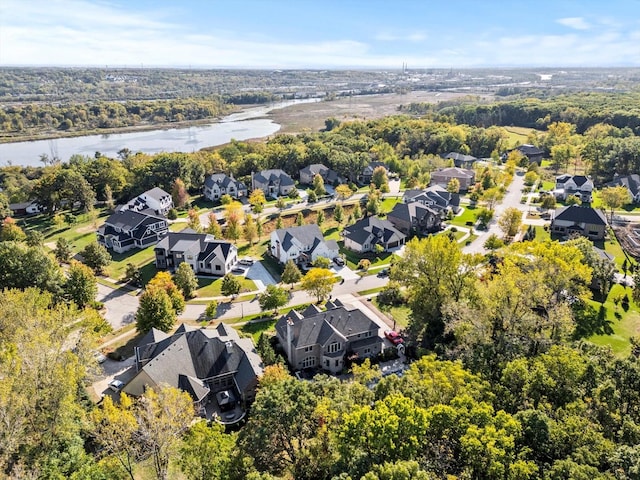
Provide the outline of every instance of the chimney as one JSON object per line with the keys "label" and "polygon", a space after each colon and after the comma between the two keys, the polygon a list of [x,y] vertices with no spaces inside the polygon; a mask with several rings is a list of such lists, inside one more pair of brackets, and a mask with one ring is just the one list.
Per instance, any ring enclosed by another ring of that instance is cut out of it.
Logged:
{"label": "chimney", "polygon": [[293,320],[289,317],[287,319],[287,353],[289,361],[289,362],[293,364],[292,353],[292,328],[294,324]]}
{"label": "chimney", "polygon": [[233,342],[229,341],[228,340],[225,344],[226,350],[228,354],[232,354],[233,352]]}

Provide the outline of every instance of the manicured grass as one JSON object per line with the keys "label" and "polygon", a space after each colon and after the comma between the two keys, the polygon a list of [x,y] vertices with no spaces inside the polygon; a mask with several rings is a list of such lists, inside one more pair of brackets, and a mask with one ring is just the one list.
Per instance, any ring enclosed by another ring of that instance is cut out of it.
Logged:
{"label": "manicured grass", "polygon": [[543,242],[547,240],[550,240],[550,233],[547,229],[546,231],[543,226],[538,225],[534,227],[535,229],[536,234],[534,240],[534,241],[539,242]]}
{"label": "manicured grass", "polygon": [[184,222],[177,222],[169,224],[169,230],[172,232],[179,232],[187,228],[188,228],[188,224]]}
{"label": "manicured grass", "polygon": [[476,219],[476,213],[477,207],[469,205],[465,206],[463,211],[460,215],[456,215],[453,219],[448,222],[453,225],[464,226],[468,227],[467,222],[475,223]]}
{"label": "manicured grass", "polygon": [[615,257],[615,262],[618,267],[621,267],[626,257],[623,250],[617,240],[613,232],[609,231],[609,239],[605,241],[601,241],[593,242],[596,247],[603,249],[608,253]]}
{"label": "manicured grass", "polygon": [[373,288],[361,291],[358,291],[357,294],[361,296],[369,295],[371,294],[378,293],[384,289],[386,287],[375,287],[377,288]]}
{"label": "manicured grass", "polygon": [[385,198],[381,203],[380,208],[380,212],[386,214],[390,212],[399,201],[399,199],[395,198]]}
{"label": "manicured grass", "polygon": [[542,190],[549,191],[550,191],[554,190],[555,186],[555,182],[551,181],[543,181],[542,184]]}
{"label": "manicured grass", "polygon": [[107,267],[106,272],[108,276],[115,280],[120,280],[125,274],[127,264],[130,263],[142,268],[155,261],[154,245],[141,250],[133,249],[122,254],[111,252],[112,259],[112,263]]}
{"label": "manicured grass", "polygon": [[[221,290],[222,278],[205,278],[199,277],[198,280],[199,287],[197,291],[197,297],[216,297],[222,295]],[[241,286],[241,293],[253,291],[256,289],[255,283],[251,280],[238,276]]]}
{"label": "manicured grass", "polygon": [[411,309],[407,305],[397,306],[392,306],[380,305],[375,297],[372,301],[378,309],[385,313],[388,316],[395,321],[396,325],[405,328],[408,326],[411,313]]}
{"label": "manicured grass", "polygon": [[531,128],[521,127],[517,127],[512,126],[508,127],[503,127],[506,131],[508,135],[507,139],[508,143],[512,148],[524,143],[527,143],[527,139],[530,132],[536,130]]}
{"label": "manicured grass", "polygon": [[278,316],[276,317],[268,317],[261,321],[255,321],[251,323],[248,323],[242,326],[238,330],[245,336],[251,336],[254,343],[256,345],[260,336],[263,332],[271,332],[275,331],[275,325],[277,321],[280,317]]}
{"label": "manicured grass", "polygon": [[360,255],[343,247],[343,242],[339,242],[340,252],[346,260],[347,266],[353,270],[357,270],[359,261],[364,258],[365,258],[371,261],[370,268],[392,263],[400,257],[390,252],[384,252],[378,255],[371,253]]}
{"label": "manicured grass", "polygon": [[[606,311],[605,319],[613,332],[610,334],[593,335],[588,339],[597,345],[610,346],[615,354],[620,357],[628,356],[631,352],[631,347],[630,338],[640,334],[640,315],[638,307],[632,300],[632,289],[628,287],[624,287],[620,285],[614,285],[609,293],[607,300],[604,304]],[[617,296],[623,295],[626,293],[630,300],[630,307],[626,313],[621,306],[616,307],[613,299]],[[593,301],[591,303],[596,310],[600,308],[600,303]]]}

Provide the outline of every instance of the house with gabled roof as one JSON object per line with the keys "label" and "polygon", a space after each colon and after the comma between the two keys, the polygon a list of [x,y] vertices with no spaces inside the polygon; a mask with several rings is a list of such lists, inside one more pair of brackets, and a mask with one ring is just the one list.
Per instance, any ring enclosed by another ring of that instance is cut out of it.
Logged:
{"label": "house with gabled roof", "polygon": [[261,189],[266,197],[275,197],[288,195],[295,187],[294,182],[290,176],[281,169],[269,169],[252,174],[252,190]]}
{"label": "house with gabled roof", "polygon": [[208,175],[205,179],[203,187],[203,193],[206,198],[212,201],[219,200],[224,195],[229,195],[233,198],[237,199],[248,195],[248,189],[243,183],[233,178],[234,177],[221,173],[216,174]]}
{"label": "house with gabled roof", "polygon": [[312,164],[301,169],[299,173],[300,184],[307,185],[312,185],[315,175],[320,175],[326,185],[337,186],[337,185],[346,183],[346,179],[338,174],[338,173],[322,164]]}
{"label": "house with gabled roof", "polygon": [[118,210],[130,210],[138,212],[142,212],[146,210],[152,210],[157,215],[166,215],[171,208],[173,208],[173,201],[171,195],[159,187],[154,187],[131,200],[126,204],[118,207]]}
{"label": "house with gabled roof", "polygon": [[435,232],[442,229],[442,218],[439,212],[419,202],[414,201],[409,203],[397,203],[392,210],[387,216],[387,220],[393,224],[393,226],[406,235],[422,235]]}
{"label": "house with gabled roof", "polygon": [[472,168],[473,164],[478,160],[476,157],[469,155],[462,154],[457,152],[451,152],[443,156],[444,159],[453,160],[455,167],[461,168],[465,168],[467,169]]}
{"label": "house with gabled roof", "polygon": [[475,171],[456,167],[450,167],[437,170],[431,174],[431,185],[438,185],[446,188],[452,179],[457,179],[459,183],[459,191],[467,191],[475,182]]}
{"label": "house with gabled roof", "polygon": [[544,151],[534,145],[530,144],[523,144],[519,146],[514,150],[518,150],[522,154],[528,159],[530,163],[537,163],[539,166],[542,162]]}
{"label": "house with gabled roof", "polygon": [[[255,398],[255,393],[259,378],[263,371],[263,364],[250,338],[241,338],[235,329],[221,322],[214,328],[197,328],[182,324],[172,335],[153,329],[144,336],[135,349],[135,365],[137,373],[123,388],[123,392],[135,396],[141,396],[147,388],[155,388],[163,384],[178,388],[188,393],[192,397],[197,411],[204,411],[212,403],[218,403],[216,410],[225,410],[226,404],[232,399],[244,407]],[[221,423],[235,423],[241,419],[243,415],[237,415],[232,418],[223,418]]]}
{"label": "house with gabled roof", "polygon": [[640,175],[636,174],[632,174],[628,175],[620,176],[615,174],[613,181],[606,184],[606,186],[610,187],[621,186],[625,187],[629,192],[631,196],[634,203],[640,203]]}
{"label": "house with gabled roof", "polygon": [[9,210],[11,211],[11,215],[15,217],[30,215],[34,215],[42,212],[42,208],[40,204],[35,200],[31,200],[26,202],[14,203],[9,204]]}
{"label": "house with gabled roof", "polygon": [[556,198],[562,200],[566,200],[571,195],[575,195],[584,203],[590,203],[592,200],[592,196],[594,185],[592,181],[589,177],[582,175],[574,175],[564,174],[557,177],[553,193]]}
{"label": "house with gabled roof", "polygon": [[156,215],[150,210],[139,212],[132,210],[119,210],[108,217],[103,225],[98,228],[97,233],[97,242],[117,253],[122,253],[135,248],[145,248],[156,243],[162,238],[168,234],[168,223],[166,219],[160,216]]}
{"label": "house with gabled roof", "polygon": [[363,168],[363,170],[357,175],[357,182],[363,185],[367,185],[371,183],[373,175],[374,170],[379,167],[383,167],[389,174],[388,166],[382,162],[373,161]]}
{"label": "house with gabled roof", "polygon": [[594,208],[585,206],[572,205],[556,209],[551,220],[551,233],[566,236],[574,234],[582,235],[592,240],[601,240],[605,238],[606,232],[606,228],[608,224],[605,216],[602,211]]}
{"label": "house with gabled roof", "polygon": [[183,262],[188,263],[195,273],[222,276],[230,272],[238,260],[237,249],[231,242],[216,240],[212,235],[196,233],[188,228],[180,232],[171,232],[158,242],[154,250],[155,254],[155,264],[158,269],[164,269],[175,270]]}
{"label": "house with gabled roof", "polygon": [[460,212],[460,195],[455,193],[448,192],[445,188],[439,185],[433,185],[421,190],[405,190],[402,201],[405,203],[419,202],[437,211],[444,218],[449,210],[455,213]]}
{"label": "house with gabled roof", "polygon": [[376,249],[376,245],[380,245],[386,251],[399,247],[405,243],[406,235],[400,231],[388,220],[384,220],[374,216],[370,216],[357,221],[355,224],[345,227],[341,233],[344,240],[344,247],[359,253],[374,252]]}
{"label": "house with gabled roof", "polygon": [[300,264],[314,261],[319,257],[324,257],[332,260],[339,255],[339,246],[335,240],[325,240],[317,224],[306,225],[293,227],[282,229],[278,229],[271,233],[270,249],[271,255],[284,265],[289,259]]}
{"label": "house with gabled roof", "polygon": [[293,310],[279,319],[275,326],[277,339],[285,352],[289,363],[293,369],[318,368],[335,374],[342,371],[346,358],[366,358],[378,355],[383,349],[384,341],[380,334],[380,327],[359,308],[348,308],[337,300],[327,303],[327,311],[322,311],[314,305],[301,312]]}

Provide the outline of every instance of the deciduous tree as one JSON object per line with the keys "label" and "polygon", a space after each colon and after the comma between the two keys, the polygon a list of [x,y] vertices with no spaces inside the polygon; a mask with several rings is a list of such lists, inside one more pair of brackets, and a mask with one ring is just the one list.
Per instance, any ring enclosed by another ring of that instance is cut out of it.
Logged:
{"label": "deciduous tree", "polygon": [[189,202],[189,195],[187,191],[186,187],[183,181],[178,177],[173,183],[171,193],[174,205],[176,208],[181,209],[185,207]]}
{"label": "deciduous tree", "polygon": [[151,287],[147,287],[140,297],[139,306],[136,315],[136,327],[138,331],[144,333],[153,328],[166,332],[170,331],[176,322],[177,316],[170,297],[164,289],[157,287]]}
{"label": "deciduous tree", "polygon": [[108,250],[102,245],[96,242],[92,242],[85,247],[81,252],[81,255],[86,265],[93,269],[96,274],[100,275],[104,273],[104,269],[111,263],[111,256]]}
{"label": "deciduous tree", "polygon": [[517,208],[513,207],[508,207],[503,213],[498,220],[498,225],[504,234],[506,238],[513,238],[517,234],[522,223],[522,211]]}
{"label": "deciduous tree", "polygon": [[261,213],[263,209],[266,202],[264,192],[260,189],[256,189],[252,191],[249,197],[249,202],[252,206],[253,212],[256,213]]}
{"label": "deciduous tree", "polygon": [[255,242],[257,235],[257,229],[255,221],[251,215],[247,214],[245,218],[244,230],[243,233],[245,239],[252,247]]}
{"label": "deciduous tree", "polygon": [[302,275],[299,269],[296,265],[294,261],[290,259],[285,265],[285,267],[281,277],[282,281],[291,285],[292,287],[294,283],[299,282],[302,277]]}
{"label": "deciduous tree", "polygon": [[65,293],[67,298],[75,303],[79,308],[83,308],[95,300],[98,291],[96,278],[92,270],[85,265],[77,261],[73,261],[68,270],[68,277],[64,287]]}
{"label": "deciduous tree", "polygon": [[221,288],[221,293],[226,296],[238,295],[241,289],[241,285],[238,279],[234,276],[230,274],[226,274],[222,279]]}
{"label": "deciduous tree", "polygon": [[302,288],[311,294],[317,297],[318,302],[320,302],[326,298],[330,293],[336,280],[333,276],[333,274],[330,270],[322,268],[311,268],[302,279]]}
{"label": "deciduous tree", "polygon": [[198,287],[198,280],[190,264],[182,261],[178,267],[173,277],[173,280],[175,284],[180,290],[186,299],[193,298]]}
{"label": "deciduous tree", "polygon": [[612,222],[613,220],[614,211],[631,202],[632,198],[628,189],[623,186],[615,186],[613,187],[606,187],[600,190],[600,195],[603,205],[610,210],[610,217],[609,221]]}
{"label": "deciduous tree", "polygon": [[258,299],[261,311],[274,310],[274,314],[277,314],[279,308],[285,306],[289,301],[289,293],[285,290],[273,284],[269,284],[264,292],[259,295]]}
{"label": "deciduous tree", "polygon": [[147,285],[147,289],[159,288],[165,291],[171,301],[172,307],[177,315],[183,312],[185,307],[185,303],[184,296],[173,281],[169,272],[163,271],[164,272],[159,272],[151,279]]}

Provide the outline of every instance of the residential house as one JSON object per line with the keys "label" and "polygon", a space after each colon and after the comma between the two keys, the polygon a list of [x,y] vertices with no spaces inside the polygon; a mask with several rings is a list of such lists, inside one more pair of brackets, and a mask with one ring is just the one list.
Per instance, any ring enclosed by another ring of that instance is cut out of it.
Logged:
{"label": "residential house", "polygon": [[222,276],[229,273],[238,260],[237,249],[231,242],[215,240],[213,236],[208,234],[199,234],[190,229],[186,229],[181,232],[170,232],[155,246],[155,262],[156,268],[174,270],[183,262],[188,263],[196,274],[207,274]]}
{"label": "residential house", "polygon": [[329,302],[326,311],[320,311],[314,304],[302,312],[293,310],[278,320],[275,327],[278,340],[286,353],[288,361],[293,369],[318,368],[336,374],[343,370],[346,358],[368,358],[378,354],[383,350],[384,341],[380,334],[380,327],[361,310],[356,308],[349,309],[337,300],[335,303]]}
{"label": "residential house", "polygon": [[135,248],[145,248],[156,243],[168,233],[168,223],[166,219],[160,216],[153,214],[149,209],[143,212],[139,212],[132,210],[120,210],[108,217],[103,225],[98,228],[97,235],[97,241],[101,244],[117,253],[122,253]]}
{"label": "residential house", "polygon": [[292,178],[281,169],[270,169],[261,171],[252,175],[252,190],[261,189],[266,197],[275,197],[288,195],[295,187]]}
{"label": "residential house", "polygon": [[460,210],[460,198],[459,194],[449,192],[443,187],[439,185],[433,185],[423,190],[406,190],[403,197],[403,203],[419,202],[437,211],[444,218],[449,210],[457,214]]}
{"label": "residential house", "polygon": [[632,174],[623,176],[615,175],[613,181],[606,184],[607,187],[621,186],[625,187],[630,193],[634,203],[640,203],[640,175],[636,174]]}
{"label": "residential house", "polygon": [[584,206],[573,205],[556,209],[551,220],[551,233],[562,235],[570,235],[576,233],[587,237],[592,240],[601,240],[605,238],[607,223],[605,215],[599,210]]}
{"label": "residential house", "polygon": [[150,209],[157,215],[166,215],[173,206],[172,196],[161,188],[156,187],[141,194],[137,197],[131,200],[125,205],[118,208],[120,210],[132,210],[138,212]]}
{"label": "residential house", "polygon": [[315,175],[319,174],[326,185],[337,186],[337,185],[346,183],[346,179],[338,174],[338,173],[322,164],[312,164],[300,170],[300,184],[312,185]]}
{"label": "residential house", "polygon": [[544,151],[537,147],[531,144],[524,144],[519,146],[514,150],[518,150],[521,153],[528,159],[530,163],[537,163],[539,166],[542,162]]}
{"label": "residential house", "polygon": [[9,204],[9,209],[11,212],[11,216],[16,217],[34,215],[42,212],[41,206],[34,200],[27,201],[29,202],[13,203]]}
{"label": "residential house", "polygon": [[375,161],[364,167],[361,173],[357,177],[357,182],[363,185],[369,185],[372,181],[373,173],[376,168],[380,167],[384,167],[388,174],[389,172],[387,167],[384,163]]}
{"label": "residential house", "polygon": [[371,216],[362,219],[350,226],[345,227],[342,232],[345,247],[358,253],[375,252],[376,245],[381,245],[384,251],[399,247],[405,243],[406,235],[400,231],[388,220],[381,219],[376,216]]}
{"label": "residential house", "polygon": [[[182,390],[190,394],[198,411],[203,414],[205,410],[225,410],[225,403],[231,398],[244,407],[255,398],[255,393],[259,378],[263,371],[262,362],[250,338],[241,338],[236,330],[221,322],[214,328],[199,328],[182,325],[171,335],[152,329],[139,343],[135,350],[135,365],[137,373],[123,388],[124,393],[134,396],[141,396],[147,388],[155,388],[161,385],[168,385]],[[232,418],[225,415],[221,423],[236,423],[245,415],[238,415]]]}
{"label": "residential house", "polygon": [[213,174],[206,177],[203,188],[203,193],[206,198],[212,201],[219,200],[224,195],[229,195],[234,198],[246,197],[248,193],[247,187],[241,182],[233,178],[221,173]]}
{"label": "residential house", "polygon": [[475,171],[456,167],[448,167],[450,168],[439,169],[431,174],[431,185],[438,185],[446,188],[451,180],[455,178],[458,180],[460,186],[459,191],[467,191],[471,186],[475,184]]}
{"label": "residential house", "polygon": [[451,152],[443,156],[443,158],[454,161],[454,166],[460,168],[470,169],[473,165],[478,159],[474,156],[462,154],[457,152]]}
{"label": "residential house", "polygon": [[575,195],[584,203],[590,203],[592,200],[592,194],[594,187],[592,180],[583,175],[574,175],[564,174],[557,177],[554,192],[556,199],[565,200],[571,195]]}
{"label": "residential house", "polygon": [[439,212],[419,202],[414,201],[410,203],[397,203],[392,210],[387,216],[387,220],[393,224],[395,228],[407,235],[424,234],[435,232],[442,229],[442,218]]}
{"label": "residential house", "polygon": [[276,258],[284,265],[288,260],[293,260],[297,263],[302,263],[313,262],[319,257],[324,257],[331,260],[339,255],[339,248],[337,243],[334,239],[326,242],[317,224],[306,225],[275,230],[271,235],[270,247],[271,255]]}

